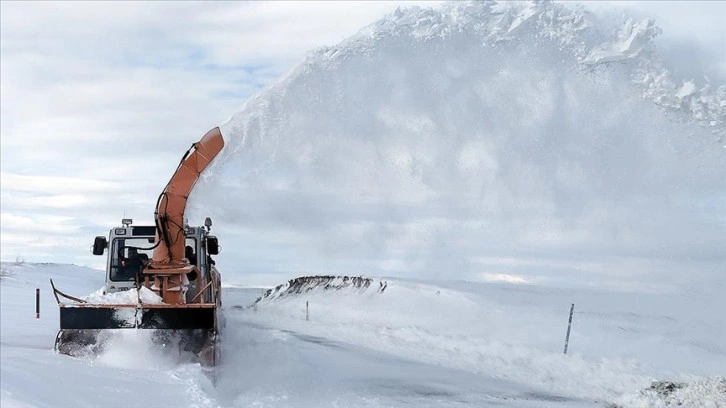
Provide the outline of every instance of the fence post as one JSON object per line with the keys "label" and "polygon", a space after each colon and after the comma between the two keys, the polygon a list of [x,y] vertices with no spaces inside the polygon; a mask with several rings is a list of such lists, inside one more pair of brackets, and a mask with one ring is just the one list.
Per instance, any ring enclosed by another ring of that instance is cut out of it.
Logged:
{"label": "fence post", "polygon": [[40,289],[38,288],[36,288],[36,319],[39,319],[40,311]]}
{"label": "fence post", "polygon": [[306,321],[309,321],[309,303],[310,302],[306,301]]}
{"label": "fence post", "polygon": [[569,315],[569,319],[564,348],[564,355],[568,354],[567,353],[568,346],[571,328],[574,309],[575,304],[573,303],[572,302]]}

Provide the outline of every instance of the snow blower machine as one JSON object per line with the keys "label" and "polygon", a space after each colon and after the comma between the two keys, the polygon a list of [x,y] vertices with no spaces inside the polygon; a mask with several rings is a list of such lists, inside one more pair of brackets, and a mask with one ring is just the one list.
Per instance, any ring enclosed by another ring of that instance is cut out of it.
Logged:
{"label": "snow blower machine", "polygon": [[101,352],[112,329],[153,329],[153,338],[165,344],[177,344],[181,351],[189,352],[203,367],[215,367],[220,357],[218,342],[220,320],[218,313],[221,306],[220,290],[220,275],[211,256],[220,253],[218,239],[210,233],[212,223],[209,217],[205,218],[204,226],[190,227],[183,221],[187,199],[200,175],[225,145],[219,128],[213,128],[185,153],[178,167],[158,199],[154,215],[155,225],[137,226],[129,219],[122,219],[122,225],[111,229],[108,237],[96,236],[92,249],[94,256],[107,253],[105,286],[99,292],[84,299],[68,295],[57,289],[51,279],[51,286],[60,309],[60,329],[55,340],[55,351],[72,356]]}

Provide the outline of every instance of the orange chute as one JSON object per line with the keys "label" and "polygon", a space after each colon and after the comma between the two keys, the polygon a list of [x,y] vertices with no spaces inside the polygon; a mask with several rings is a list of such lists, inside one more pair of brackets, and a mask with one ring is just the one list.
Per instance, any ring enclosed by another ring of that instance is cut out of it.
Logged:
{"label": "orange chute", "polygon": [[155,214],[155,220],[157,229],[152,261],[147,266],[151,269],[176,267],[188,264],[183,260],[185,256],[184,213],[188,197],[201,173],[224,147],[224,141],[219,128],[215,127],[204,135],[200,141],[193,144],[183,157],[177,169],[158,199]]}

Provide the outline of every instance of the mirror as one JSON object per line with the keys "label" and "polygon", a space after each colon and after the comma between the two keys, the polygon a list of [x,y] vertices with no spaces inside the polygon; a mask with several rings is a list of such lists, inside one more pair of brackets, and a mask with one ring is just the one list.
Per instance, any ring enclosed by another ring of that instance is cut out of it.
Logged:
{"label": "mirror", "polygon": [[103,255],[105,249],[108,245],[106,238],[107,237],[101,236],[94,237],[95,238],[92,251],[93,255]]}
{"label": "mirror", "polygon": [[208,236],[206,240],[207,252],[210,255],[217,255],[219,252],[219,248],[218,241],[217,237],[212,236]]}
{"label": "mirror", "polygon": [[210,229],[212,225],[212,221],[210,217],[206,217],[204,222],[205,228],[206,226],[208,230]]}

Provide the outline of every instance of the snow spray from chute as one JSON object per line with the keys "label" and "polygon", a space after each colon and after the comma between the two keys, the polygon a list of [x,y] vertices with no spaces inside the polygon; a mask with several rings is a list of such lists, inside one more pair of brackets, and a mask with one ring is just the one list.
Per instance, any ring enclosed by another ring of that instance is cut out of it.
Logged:
{"label": "snow spray from chute", "polygon": [[[677,93],[680,78],[663,69],[650,38],[657,33],[650,24],[625,24],[620,27],[602,26],[583,10],[552,2],[495,4],[488,2],[453,2],[438,10],[410,9],[388,17],[335,46],[313,52],[297,68],[249,101],[223,126],[229,143],[216,163],[216,172],[199,184],[194,211],[201,215],[211,206],[241,246],[253,242],[251,250],[233,253],[237,264],[263,263],[271,275],[292,268],[319,273],[329,270],[365,270],[377,275],[475,279],[482,265],[516,276],[518,269],[495,258],[511,256],[500,248],[529,248],[568,260],[571,253],[593,247],[597,261],[608,267],[624,265],[635,270],[656,270],[636,265],[626,254],[633,250],[618,238],[621,230],[638,239],[639,251],[660,256],[662,247],[649,247],[653,241],[676,248],[680,242],[713,242],[724,230],[717,222],[708,223],[693,197],[719,197],[726,160],[708,132],[725,128],[718,113],[726,97],[715,83],[703,91]],[[540,268],[539,274],[565,284],[558,267],[532,252],[515,256]],[[656,281],[645,273],[621,274],[622,282],[608,281],[610,285]],[[698,107],[698,118],[710,118],[706,129],[688,123]],[[678,263],[665,256],[672,278],[678,280]],[[611,36],[613,31],[635,35],[637,43]],[[593,278],[580,273],[571,284],[587,284]],[[659,111],[662,101],[677,108]],[[703,222],[705,233],[690,227]],[[710,263],[715,274],[720,270],[718,262]]]}

